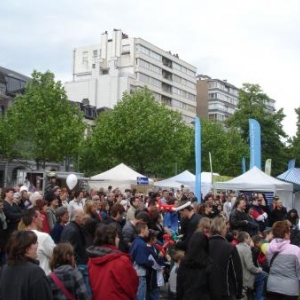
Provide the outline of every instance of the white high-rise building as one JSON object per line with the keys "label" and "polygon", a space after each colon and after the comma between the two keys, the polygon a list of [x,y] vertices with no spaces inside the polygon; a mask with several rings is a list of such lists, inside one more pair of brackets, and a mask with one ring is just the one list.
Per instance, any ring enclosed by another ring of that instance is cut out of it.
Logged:
{"label": "white high-rise building", "polygon": [[120,30],[114,30],[111,40],[106,32],[102,34],[100,44],[85,47],[75,48],[73,56],[73,82],[65,82],[65,88],[69,99],[73,101],[80,102],[89,100],[89,104],[98,108],[113,108],[116,103],[121,100],[122,96],[125,91],[130,92],[140,87],[147,86],[154,94],[157,101],[163,103],[172,109],[180,111],[184,119],[187,123],[191,123],[196,115],[196,67],[180,59],[178,55],[163,50],[140,38],[130,38]]}

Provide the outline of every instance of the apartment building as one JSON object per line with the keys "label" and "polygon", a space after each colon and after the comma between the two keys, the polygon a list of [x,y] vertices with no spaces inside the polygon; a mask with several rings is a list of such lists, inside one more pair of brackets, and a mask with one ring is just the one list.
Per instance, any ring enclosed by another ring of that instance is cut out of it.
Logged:
{"label": "apartment building", "polygon": [[239,89],[225,80],[213,79],[206,75],[197,75],[197,115],[210,120],[214,120],[223,121],[230,117],[235,112],[238,101],[238,95]]}
{"label": "apartment building", "polygon": [[178,55],[162,49],[140,38],[131,38],[120,30],[114,29],[111,39],[106,31],[101,36],[101,43],[90,46],[75,48],[73,55],[73,81],[65,83],[65,89],[70,100],[80,102],[84,99],[88,99],[90,104],[99,108],[113,108],[116,104],[121,99],[124,92],[131,92],[138,88],[146,86],[152,91],[157,101],[164,104],[171,109],[180,111],[186,123],[190,124],[196,115],[196,67],[180,59]]}

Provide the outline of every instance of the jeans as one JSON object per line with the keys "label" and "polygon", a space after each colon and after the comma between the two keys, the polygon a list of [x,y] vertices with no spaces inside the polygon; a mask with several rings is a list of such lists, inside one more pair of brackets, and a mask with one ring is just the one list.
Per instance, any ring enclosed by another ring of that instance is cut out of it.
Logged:
{"label": "jeans", "polygon": [[137,294],[137,300],[145,300],[146,294],[146,276],[139,276],[139,282]]}
{"label": "jeans", "polygon": [[87,291],[88,295],[92,295],[90,286],[89,281],[88,271],[87,266],[86,264],[81,264],[77,265],[78,270],[80,271],[82,275],[87,288]]}
{"label": "jeans", "polygon": [[255,285],[254,283],[255,289],[255,300],[264,300],[264,284],[267,277],[268,276],[267,273],[263,272],[262,272],[255,274]]}

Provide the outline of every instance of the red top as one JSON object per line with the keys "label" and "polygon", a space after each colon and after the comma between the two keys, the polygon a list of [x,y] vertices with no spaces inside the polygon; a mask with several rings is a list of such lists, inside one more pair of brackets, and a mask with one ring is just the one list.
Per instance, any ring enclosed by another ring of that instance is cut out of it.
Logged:
{"label": "red top", "polygon": [[42,225],[43,223],[43,226],[41,230],[43,232],[50,234],[50,230],[49,223],[48,224],[47,216],[45,212],[41,210],[40,213],[42,216],[43,220]]}
{"label": "red top", "polygon": [[138,283],[138,278],[135,270],[132,265],[129,255],[120,251],[115,247],[111,245],[104,245],[100,247],[92,247],[88,248],[88,253],[90,257],[88,261],[88,268],[89,280],[92,292],[93,300],[101,300],[105,299],[114,300],[135,300],[137,295]]}

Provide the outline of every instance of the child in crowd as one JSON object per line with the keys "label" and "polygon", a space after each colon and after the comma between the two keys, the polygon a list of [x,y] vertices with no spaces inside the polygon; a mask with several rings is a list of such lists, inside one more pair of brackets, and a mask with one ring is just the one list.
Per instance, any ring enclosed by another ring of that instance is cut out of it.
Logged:
{"label": "child in crowd", "polygon": [[149,233],[147,238],[146,239],[147,245],[149,252],[149,260],[153,260],[154,264],[150,270],[149,268],[146,277],[147,289],[146,296],[146,300],[159,300],[159,287],[164,285],[163,269],[165,265],[165,260],[162,253],[157,254],[159,253],[158,252],[155,247],[155,245],[157,242],[157,234],[159,233],[153,230],[149,229]]}
{"label": "child in crowd", "polygon": [[177,282],[177,273],[180,263],[184,256],[184,252],[180,250],[175,250],[172,256],[174,263],[174,264],[171,270],[169,279],[168,298],[170,300],[176,300],[177,298],[176,294]]}
{"label": "child in crowd", "polygon": [[137,296],[136,300],[144,300],[146,296],[146,275],[148,270],[151,269],[154,264],[153,260],[149,260],[149,250],[145,241],[148,236],[149,232],[148,226],[143,223],[138,223],[136,226],[137,235],[130,249],[130,253],[133,263],[133,265],[136,271],[139,281]]}
{"label": "child in crowd", "polygon": [[238,230],[233,230],[232,233],[232,239],[230,243],[235,246],[238,244],[238,239],[237,241],[238,233],[239,233]]}

